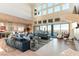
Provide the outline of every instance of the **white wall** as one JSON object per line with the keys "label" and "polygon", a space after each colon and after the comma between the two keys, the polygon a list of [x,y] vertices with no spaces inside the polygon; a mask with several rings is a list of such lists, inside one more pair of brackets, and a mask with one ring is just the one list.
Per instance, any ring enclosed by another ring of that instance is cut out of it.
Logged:
{"label": "white wall", "polygon": [[29,4],[19,3],[0,3],[0,13],[4,13],[15,16],[27,19],[31,19],[32,15],[32,13],[31,6]]}

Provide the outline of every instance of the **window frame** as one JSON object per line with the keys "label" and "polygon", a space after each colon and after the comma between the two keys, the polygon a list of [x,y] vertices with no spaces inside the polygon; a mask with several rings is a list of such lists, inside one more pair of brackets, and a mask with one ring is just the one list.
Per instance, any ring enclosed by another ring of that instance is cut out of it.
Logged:
{"label": "window frame", "polygon": [[52,23],[53,21],[53,19],[48,19],[48,23]]}
{"label": "window frame", "polygon": [[62,10],[66,10],[70,8],[68,7],[71,6],[67,3],[66,3],[62,5]]}
{"label": "window frame", "polygon": [[47,23],[47,20],[43,20],[43,23]]}
{"label": "window frame", "polygon": [[48,3],[48,5],[47,3],[48,7],[52,7],[53,5],[53,3]]}
{"label": "window frame", "polygon": [[57,5],[59,6],[54,7],[54,12],[58,12],[61,11],[61,5]]}
{"label": "window frame", "polygon": [[41,24],[42,22],[43,21],[38,21],[38,24]]}
{"label": "window frame", "polygon": [[[48,8],[48,14],[54,13],[53,12],[53,8]],[[52,10],[52,12],[49,12],[49,10]]]}

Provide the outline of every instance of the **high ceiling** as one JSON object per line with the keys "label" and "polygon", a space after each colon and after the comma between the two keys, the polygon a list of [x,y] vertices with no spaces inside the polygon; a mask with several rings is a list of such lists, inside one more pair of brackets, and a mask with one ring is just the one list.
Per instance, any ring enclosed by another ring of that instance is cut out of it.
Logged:
{"label": "high ceiling", "polygon": [[[37,6],[41,3],[0,3],[0,13],[4,13],[15,16],[27,19],[32,19],[32,10],[34,9],[31,9],[35,6]],[[79,4],[78,3],[78,5],[79,5]]]}
{"label": "high ceiling", "polygon": [[41,3],[29,3],[30,6],[33,7],[37,6]]}
{"label": "high ceiling", "polygon": [[0,3],[0,13],[3,13],[15,16],[27,19],[31,19],[32,17],[32,13],[31,4],[23,3]]}

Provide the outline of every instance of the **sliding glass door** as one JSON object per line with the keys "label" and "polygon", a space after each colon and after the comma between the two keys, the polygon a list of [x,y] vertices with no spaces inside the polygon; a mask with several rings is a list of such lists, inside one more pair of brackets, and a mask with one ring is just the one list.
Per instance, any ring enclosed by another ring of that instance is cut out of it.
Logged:
{"label": "sliding glass door", "polygon": [[47,26],[45,25],[41,26],[40,25],[40,30],[45,31],[47,31]]}
{"label": "sliding glass door", "polygon": [[53,34],[55,37],[59,34],[66,32],[68,33],[69,31],[69,24],[54,24],[53,27]]}
{"label": "sliding glass door", "polygon": [[60,24],[54,24],[53,27],[53,36],[56,37],[60,32]]}
{"label": "sliding glass door", "polygon": [[44,31],[48,31],[49,34],[54,37],[57,37],[57,35],[63,32],[64,33],[65,32],[69,32],[69,24],[52,24],[48,25],[43,25],[37,26],[35,27],[35,31],[39,30],[37,31],[41,30]]}
{"label": "sliding glass door", "polygon": [[61,24],[61,32],[64,32],[62,33],[67,32],[68,34],[69,30],[69,24]]}
{"label": "sliding glass door", "polygon": [[48,25],[48,32],[50,36],[51,34],[51,25]]}

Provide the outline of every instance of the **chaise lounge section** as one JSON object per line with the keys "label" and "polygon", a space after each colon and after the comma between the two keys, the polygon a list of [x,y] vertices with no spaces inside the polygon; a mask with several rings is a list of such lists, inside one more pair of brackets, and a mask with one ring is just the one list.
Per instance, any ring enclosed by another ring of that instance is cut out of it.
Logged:
{"label": "chaise lounge section", "polygon": [[19,50],[24,52],[25,51],[29,50],[30,48],[30,39],[29,41],[30,37],[26,36],[25,35],[25,38],[23,34],[13,34],[11,35],[7,38],[5,40],[6,44],[14,48],[19,49]]}
{"label": "chaise lounge section", "polygon": [[16,39],[5,39],[6,44],[14,48],[19,49],[19,50],[24,52],[25,51],[29,50],[30,48],[30,41],[24,40],[26,39],[19,38],[19,41],[16,37]]}

